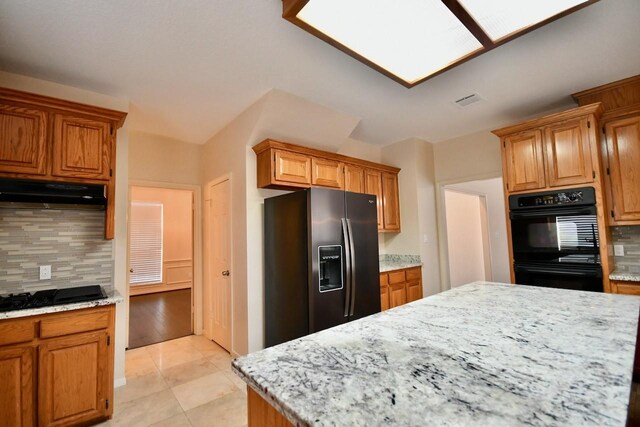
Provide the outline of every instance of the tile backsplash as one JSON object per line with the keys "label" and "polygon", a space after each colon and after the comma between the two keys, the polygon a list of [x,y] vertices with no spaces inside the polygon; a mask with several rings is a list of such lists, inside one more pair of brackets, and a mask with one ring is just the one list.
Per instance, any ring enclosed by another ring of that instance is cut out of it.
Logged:
{"label": "tile backsplash", "polygon": [[[32,292],[44,289],[100,284],[108,290],[112,288],[113,260],[111,240],[104,240],[104,211],[79,210],[27,209],[0,208],[0,295],[21,292]],[[51,280],[39,280],[39,267],[43,265],[51,265],[52,275]]]}
{"label": "tile backsplash", "polygon": [[616,272],[627,272],[640,274],[640,226],[620,226],[620,227],[611,227],[612,240],[612,244],[619,244],[624,246],[625,255],[621,257],[617,256],[615,258],[615,268]]}

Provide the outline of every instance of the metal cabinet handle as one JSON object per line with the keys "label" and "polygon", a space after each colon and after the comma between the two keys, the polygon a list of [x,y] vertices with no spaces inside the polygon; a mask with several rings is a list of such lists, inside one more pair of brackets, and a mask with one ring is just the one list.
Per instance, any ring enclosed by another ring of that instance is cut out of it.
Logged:
{"label": "metal cabinet handle", "polygon": [[230,271],[228,270],[224,270],[223,272],[222,270],[222,275],[225,276],[230,276]]}

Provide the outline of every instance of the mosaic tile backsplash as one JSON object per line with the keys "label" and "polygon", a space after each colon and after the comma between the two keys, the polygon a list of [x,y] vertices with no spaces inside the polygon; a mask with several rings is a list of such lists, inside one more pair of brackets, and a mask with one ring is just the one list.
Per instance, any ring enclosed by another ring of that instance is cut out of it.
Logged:
{"label": "mosaic tile backsplash", "polygon": [[[0,295],[21,292],[33,292],[37,290],[100,284],[109,291],[112,287],[113,261],[111,240],[104,240],[104,211],[36,209],[32,210],[0,208]],[[43,265],[52,265],[52,276],[50,280],[39,280],[39,268]]]}
{"label": "mosaic tile backsplash", "polygon": [[624,245],[625,255],[622,257],[615,256],[615,268],[616,272],[628,272],[638,274],[640,274],[640,226],[620,226],[620,227],[611,227],[612,239],[612,244],[620,244]]}

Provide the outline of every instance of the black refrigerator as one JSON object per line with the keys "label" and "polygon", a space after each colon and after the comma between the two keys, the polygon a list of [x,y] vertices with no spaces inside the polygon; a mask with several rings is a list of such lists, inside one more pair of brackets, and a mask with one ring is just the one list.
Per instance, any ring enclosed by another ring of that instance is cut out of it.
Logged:
{"label": "black refrigerator", "polygon": [[265,199],[264,209],[265,245],[265,345],[269,347],[356,319],[380,312],[380,295],[376,196],[328,189],[313,188]]}

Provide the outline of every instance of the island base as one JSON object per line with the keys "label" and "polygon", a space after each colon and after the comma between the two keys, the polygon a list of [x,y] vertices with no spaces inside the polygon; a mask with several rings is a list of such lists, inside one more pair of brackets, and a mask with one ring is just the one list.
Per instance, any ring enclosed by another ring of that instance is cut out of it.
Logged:
{"label": "island base", "polygon": [[281,413],[272,406],[249,386],[247,386],[248,406],[248,427],[293,427],[293,424],[288,421]]}

